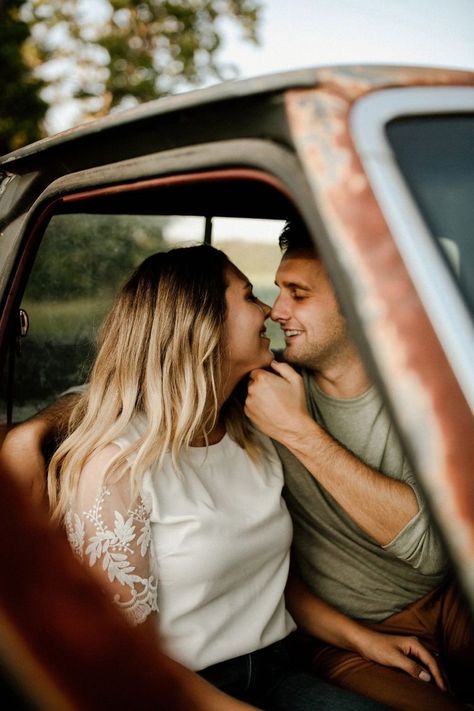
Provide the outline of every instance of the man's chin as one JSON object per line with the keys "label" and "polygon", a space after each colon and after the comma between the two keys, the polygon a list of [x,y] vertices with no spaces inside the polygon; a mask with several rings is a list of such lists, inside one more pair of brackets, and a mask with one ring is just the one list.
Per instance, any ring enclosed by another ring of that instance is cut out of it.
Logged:
{"label": "man's chin", "polygon": [[292,364],[299,365],[300,363],[298,357],[298,355],[293,348],[292,349],[291,345],[285,347],[282,353],[283,358],[287,363]]}
{"label": "man's chin", "polygon": [[285,347],[282,353],[283,360],[289,364],[296,367],[303,368],[312,368],[312,364],[308,363],[308,359],[303,355],[305,354],[298,353],[296,349],[290,345]]}

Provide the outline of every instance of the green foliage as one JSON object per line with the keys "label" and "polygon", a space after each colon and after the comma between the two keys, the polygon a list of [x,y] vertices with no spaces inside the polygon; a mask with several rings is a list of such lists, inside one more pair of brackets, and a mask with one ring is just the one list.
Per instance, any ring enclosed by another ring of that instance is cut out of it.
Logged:
{"label": "green foliage", "polygon": [[161,218],[142,216],[81,214],[77,215],[57,215],[50,221],[28,285],[26,299],[36,301],[58,299],[62,302],[75,299],[102,296],[116,292],[127,274],[149,254],[163,247]]}
{"label": "green foliage", "polygon": [[25,50],[25,42],[29,35],[29,27],[19,18],[19,10],[23,0],[0,0],[0,156],[41,137],[40,124],[48,105],[40,98],[39,93],[44,83],[32,76],[32,68]]}
{"label": "green foliage", "polygon": [[222,79],[235,75],[235,67],[223,66],[217,55],[224,22],[238,23],[248,40],[255,42],[260,6],[256,0],[25,0],[24,13],[33,31],[30,41],[32,52],[48,65],[56,60],[56,78],[50,81],[49,92],[53,101],[67,88],[75,102],[81,118],[100,115],[117,106],[122,107],[156,98],[180,88],[201,83],[211,76]]}
{"label": "green foliage", "polygon": [[21,354],[17,359],[15,382],[15,418],[20,419],[29,416],[52,400],[69,387],[85,380],[95,352],[96,332],[115,295],[128,275],[147,255],[170,246],[164,242],[162,230],[167,218],[141,215],[111,215],[79,214],[75,215],[57,215],[50,221],[37,256],[22,304],[29,316],[30,326],[27,337],[22,340]]}

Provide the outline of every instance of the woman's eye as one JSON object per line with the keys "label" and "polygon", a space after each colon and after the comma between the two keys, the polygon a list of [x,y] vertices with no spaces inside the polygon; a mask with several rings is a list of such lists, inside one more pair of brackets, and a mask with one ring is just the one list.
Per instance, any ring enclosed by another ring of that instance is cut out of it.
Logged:
{"label": "woman's eye", "polygon": [[250,292],[247,297],[249,301],[256,302],[258,299],[257,295],[256,297],[252,292]]}

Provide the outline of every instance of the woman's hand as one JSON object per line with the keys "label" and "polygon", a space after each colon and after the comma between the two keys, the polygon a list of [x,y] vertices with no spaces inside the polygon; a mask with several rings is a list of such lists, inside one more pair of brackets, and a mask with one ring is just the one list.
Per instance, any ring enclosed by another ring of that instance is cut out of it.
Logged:
{"label": "woman's hand", "polygon": [[363,643],[357,646],[359,654],[365,658],[383,665],[399,668],[417,679],[428,682],[433,678],[439,688],[446,692],[446,687],[438,664],[435,658],[421,643],[415,636],[404,636],[379,633],[372,630],[367,630],[367,636],[364,635]]}

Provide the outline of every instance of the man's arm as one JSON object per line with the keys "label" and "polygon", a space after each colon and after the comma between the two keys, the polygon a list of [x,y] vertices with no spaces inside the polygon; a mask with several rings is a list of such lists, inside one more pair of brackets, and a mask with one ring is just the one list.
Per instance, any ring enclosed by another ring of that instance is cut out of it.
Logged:
{"label": "man's arm", "polygon": [[423,681],[430,681],[432,676],[440,688],[445,690],[445,685],[438,664],[430,652],[413,636],[403,636],[379,633],[355,621],[314,595],[304,583],[296,572],[291,569],[285,592],[286,604],[298,627],[330,644],[355,652],[361,656],[382,665],[398,668]]}
{"label": "man's arm", "polygon": [[272,366],[278,375],[262,370],[252,371],[245,411],[257,428],[289,449],[327,491],[331,494],[357,525],[381,545],[388,545],[419,511],[416,495],[410,485],[386,476],[366,465],[333,438],[311,418],[307,410],[303,380],[288,364],[273,362]]}
{"label": "man's arm", "polygon": [[21,486],[27,490],[36,503],[45,503],[46,497],[46,469],[44,449],[48,443],[59,440],[62,434],[66,432],[70,414],[78,399],[79,395],[74,393],[63,397],[29,419],[13,428],[6,436],[0,451],[0,472],[5,472],[14,478]]}

